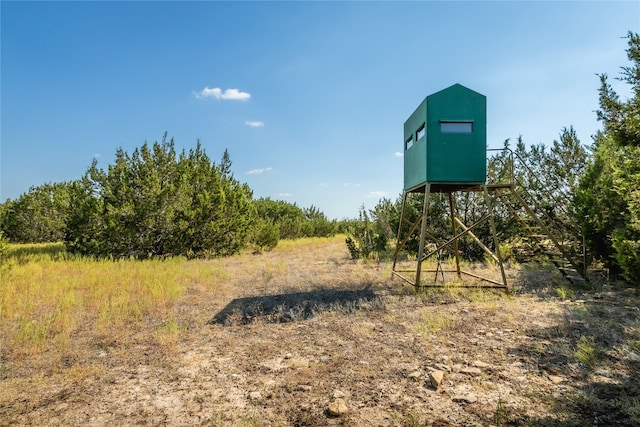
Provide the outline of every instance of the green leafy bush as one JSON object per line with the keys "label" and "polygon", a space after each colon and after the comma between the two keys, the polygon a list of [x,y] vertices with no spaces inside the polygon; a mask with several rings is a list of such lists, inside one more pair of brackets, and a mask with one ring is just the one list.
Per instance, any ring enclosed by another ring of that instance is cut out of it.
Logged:
{"label": "green leafy bush", "polygon": [[1,229],[0,232],[0,265],[3,265],[6,259],[6,258],[8,251],[8,247],[9,243],[8,239],[4,236],[4,234]]}
{"label": "green leafy bush", "polygon": [[72,185],[69,214],[66,226],[65,243],[69,251],[99,256],[142,258],[173,255],[198,256],[220,256],[235,253],[244,246],[255,216],[251,190],[234,179],[230,170],[231,162],[226,150],[219,165],[212,162],[198,143],[196,149],[176,154],[173,140],[167,141],[166,134],[161,143],[145,144],[130,154],[117,149],[115,162],[105,170],[99,169],[95,160],[83,178]]}
{"label": "green leafy bush", "polygon": [[387,237],[385,233],[376,227],[376,223],[372,222],[369,215],[363,206],[360,210],[359,216],[359,220],[351,222],[348,227],[348,236],[345,240],[346,245],[352,259],[368,258],[373,254],[379,255],[387,249]]}
{"label": "green leafy bush", "polygon": [[64,238],[65,226],[70,200],[69,192],[72,183],[58,183],[52,184],[48,183],[38,186],[31,187],[28,192],[21,195],[18,199],[5,201],[0,207],[0,229],[13,243],[32,243],[59,242]]}
{"label": "green leafy bush", "polygon": [[270,251],[276,247],[280,239],[280,235],[278,227],[270,221],[262,219],[259,219],[254,226],[253,233],[251,240],[253,244],[258,252],[266,251]]}
{"label": "green leafy bush", "polygon": [[302,209],[296,205],[280,200],[272,200],[268,198],[261,198],[255,201],[255,205],[258,218],[269,222],[277,227],[281,239],[294,239],[304,237],[329,237],[335,235],[338,229],[337,221],[330,221],[326,217],[318,208],[311,206],[310,208]]}

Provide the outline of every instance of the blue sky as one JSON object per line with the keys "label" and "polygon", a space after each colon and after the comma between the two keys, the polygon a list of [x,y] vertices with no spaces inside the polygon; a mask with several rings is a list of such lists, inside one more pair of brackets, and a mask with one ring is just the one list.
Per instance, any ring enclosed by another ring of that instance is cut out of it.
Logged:
{"label": "blue sky", "polygon": [[[316,206],[332,219],[356,217],[360,207],[373,208],[382,196],[396,200],[403,188],[403,122],[426,96],[458,82],[487,96],[489,147],[500,147],[505,139],[522,135],[525,142],[551,144],[564,127],[574,126],[582,142],[588,144],[600,125],[596,120],[598,73],[619,76],[620,67],[627,65],[625,36],[628,31],[640,32],[640,1],[432,2],[24,2],[1,1],[1,10],[1,200],[18,197],[32,186],[80,178],[95,157],[105,169],[120,146],[130,152],[144,143],[160,140],[165,130],[180,150],[194,147],[198,139],[215,162],[229,149],[234,177],[252,187],[254,196],[285,200],[303,207]],[[624,96],[629,88],[611,78],[612,85]]]}

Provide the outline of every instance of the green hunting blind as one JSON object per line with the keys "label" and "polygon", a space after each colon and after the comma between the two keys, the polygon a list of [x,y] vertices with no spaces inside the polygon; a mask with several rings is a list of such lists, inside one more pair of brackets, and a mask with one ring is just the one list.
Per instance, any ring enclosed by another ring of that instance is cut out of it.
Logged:
{"label": "green hunting blind", "polygon": [[[493,201],[488,194],[490,190],[486,183],[487,177],[486,156],[487,150],[486,97],[459,84],[454,85],[426,97],[404,123],[404,189],[397,241],[392,270],[394,274],[417,287],[422,285],[421,279],[422,263],[433,256],[437,257],[437,268],[429,271],[441,274],[443,281],[445,273],[455,273],[459,278],[464,274],[499,287],[506,287],[507,283],[493,218]],[[474,240],[500,267],[502,281],[461,270],[458,240],[467,237]],[[452,238],[444,241],[437,238],[427,230],[429,219],[429,199],[433,193],[447,194],[449,200]],[[454,194],[461,191],[483,193],[489,213],[468,228],[456,215],[455,198]],[[418,229],[420,234],[415,270],[406,270],[398,266],[399,253],[412,236]],[[405,207],[410,193],[424,193],[424,205],[421,215],[407,228],[405,224]],[[494,250],[479,240],[471,230],[486,222],[490,225]],[[442,268],[441,257],[445,251],[455,258],[456,270],[446,270]],[[414,280],[406,276],[407,272],[415,273]],[[427,239],[433,243],[428,244]]]}
{"label": "green hunting blind", "polygon": [[[503,154],[494,158],[498,167],[507,172],[508,180],[501,179],[495,182],[487,182],[486,97],[459,84],[454,85],[426,97],[404,123],[404,191],[392,271],[395,276],[416,287],[428,285],[429,281],[421,281],[422,265],[426,260],[435,260],[436,268],[423,271],[434,273],[433,285],[437,286],[439,274],[444,286],[446,274],[455,274],[460,281],[464,277],[471,277],[471,286],[481,285],[506,288],[508,285],[494,218],[494,209],[498,203],[522,225],[522,229],[558,269],[570,283],[584,283],[587,279],[587,259],[581,230],[556,230],[558,219],[549,215],[545,206],[551,200],[559,206],[564,204],[553,195],[544,203],[530,198],[528,190],[513,174],[515,161],[521,168],[532,171],[524,160],[506,148],[498,150]],[[483,277],[474,272],[464,271],[461,264],[460,241],[478,246],[499,266],[500,277]],[[447,197],[449,202],[450,234],[443,230],[434,231],[430,226],[430,198],[437,194]],[[479,205],[479,218],[473,217],[473,224],[465,224],[456,207],[456,194],[463,192],[484,195],[484,205]],[[408,197],[424,194],[422,211],[416,218],[407,207]],[[483,242],[474,231],[487,224],[492,238]],[[447,258],[455,259],[455,270],[444,265],[442,261]],[[535,175],[529,175],[544,193],[545,185]],[[412,248],[415,234],[419,234],[417,255]],[[406,246],[408,254],[406,258],[401,257],[400,253]]]}
{"label": "green hunting blind", "polygon": [[486,97],[459,84],[456,84],[426,97],[404,124],[404,191],[411,191],[427,183],[450,184],[484,184],[486,180]]}

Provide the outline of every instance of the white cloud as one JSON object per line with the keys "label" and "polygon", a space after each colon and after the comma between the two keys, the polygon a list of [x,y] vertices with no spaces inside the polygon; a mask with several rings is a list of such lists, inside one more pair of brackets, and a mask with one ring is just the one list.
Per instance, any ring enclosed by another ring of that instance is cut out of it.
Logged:
{"label": "white cloud", "polygon": [[266,167],[268,168],[263,168],[253,169],[246,172],[246,174],[255,175],[264,174],[262,173],[268,172],[272,170],[272,167]]}
{"label": "white cloud", "polygon": [[290,193],[279,193],[278,195],[279,197],[288,198],[294,196]]}
{"label": "white cloud", "polygon": [[245,123],[244,124],[250,127],[255,128],[264,127],[264,122],[262,121],[245,121]]}
{"label": "white cloud", "polygon": [[329,184],[322,182],[320,183],[320,187],[327,188],[329,187]]}
{"label": "white cloud", "polygon": [[359,187],[360,185],[361,184],[349,182],[346,182],[342,185],[345,187]]}
{"label": "white cloud", "polygon": [[219,87],[212,88],[206,87],[201,91],[195,94],[195,96],[202,99],[207,98],[213,98],[221,100],[233,100],[246,101],[250,99],[251,95],[250,93],[240,91],[234,88],[229,88],[223,91]]}
{"label": "white cloud", "polygon": [[394,156],[399,158],[402,157],[403,157],[403,153],[401,152],[394,152]]}
{"label": "white cloud", "polygon": [[387,193],[388,192],[382,191],[370,191],[367,196],[367,197],[372,198],[381,198],[386,197]]}

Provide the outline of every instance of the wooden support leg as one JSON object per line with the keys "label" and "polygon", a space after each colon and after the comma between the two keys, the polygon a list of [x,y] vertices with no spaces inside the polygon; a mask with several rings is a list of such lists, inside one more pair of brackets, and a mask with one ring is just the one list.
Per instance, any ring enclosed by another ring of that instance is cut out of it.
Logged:
{"label": "wooden support leg", "polygon": [[[453,193],[449,193],[450,214],[452,235],[456,236],[455,213],[455,202],[454,198]],[[460,261],[459,251],[458,240],[459,239],[455,238],[454,242],[454,251],[456,266],[456,270],[458,278],[461,278]]]}
{"label": "wooden support leg", "polygon": [[425,186],[425,197],[424,201],[422,222],[421,229],[419,244],[419,249],[417,257],[416,277],[414,286],[419,287],[420,285],[420,281],[422,261],[424,250],[426,235],[427,221],[429,204],[430,190],[430,185],[428,182]]}
{"label": "wooden support leg", "polygon": [[394,254],[394,258],[393,262],[392,271],[395,271],[395,266],[396,268],[398,254],[402,247],[401,240],[401,234],[403,223],[405,210],[406,200],[407,202],[408,193],[404,191],[399,223],[398,227],[396,245],[396,249]]}
{"label": "wooden support leg", "polygon": [[494,218],[494,210],[493,201],[489,195],[486,185],[483,186],[485,198],[486,203],[489,210],[489,219],[490,229],[493,237],[496,257],[498,258],[498,262],[500,269],[503,281],[505,287],[508,287],[505,270],[504,271],[503,261],[498,241]]}

